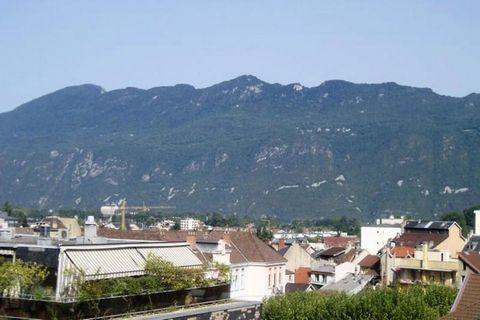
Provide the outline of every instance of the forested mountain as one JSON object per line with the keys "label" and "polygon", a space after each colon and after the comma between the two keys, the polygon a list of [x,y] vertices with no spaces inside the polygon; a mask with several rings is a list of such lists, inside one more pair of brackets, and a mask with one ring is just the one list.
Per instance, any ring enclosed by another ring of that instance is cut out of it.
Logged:
{"label": "forested mountain", "polygon": [[217,211],[241,214],[275,214],[282,218],[299,217],[329,217],[333,215],[355,215],[367,218],[382,213],[409,213],[426,216],[478,204],[480,199],[480,95],[473,94],[460,98],[439,95],[428,89],[403,86],[394,83],[372,84],[356,84],[344,81],[327,81],[316,87],[308,88],[298,84],[283,85],[266,83],[252,76],[243,76],[203,89],[182,85],[149,89],[127,88],[105,92],[101,87],[89,84],[65,88],[22,105],[10,112],[0,114],[0,200],[31,207],[52,208],[93,208],[125,198],[132,204],[173,205],[180,211]]}

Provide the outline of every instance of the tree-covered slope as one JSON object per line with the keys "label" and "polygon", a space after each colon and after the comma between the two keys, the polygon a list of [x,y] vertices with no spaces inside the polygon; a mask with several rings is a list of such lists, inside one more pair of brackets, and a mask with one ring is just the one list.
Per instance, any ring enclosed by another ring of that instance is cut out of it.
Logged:
{"label": "tree-covered slope", "polygon": [[147,89],[128,88],[106,92],[100,87],[92,85],[69,87],[36,99],[0,116],[0,200],[36,207],[68,207],[91,208],[126,197],[131,205],[140,203],[175,205],[179,211],[219,211],[242,214],[274,213],[281,217],[318,217],[345,214],[367,216],[387,212],[427,215],[478,204],[480,168],[479,94],[456,98],[438,95],[429,89],[406,87],[394,83],[374,84],[355,84],[343,81],[329,81],[310,89],[299,84],[283,85],[266,83],[252,76],[242,76],[201,90],[188,85]]}

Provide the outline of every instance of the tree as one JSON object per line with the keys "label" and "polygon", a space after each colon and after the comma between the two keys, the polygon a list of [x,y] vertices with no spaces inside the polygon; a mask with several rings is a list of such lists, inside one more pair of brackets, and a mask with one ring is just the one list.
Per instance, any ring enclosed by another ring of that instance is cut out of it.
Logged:
{"label": "tree", "polygon": [[18,293],[23,294],[31,294],[41,283],[47,276],[48,272],[46,268],[36,263],[25,263],[18,259],[15,263],[9,262],[3,262],[0,266],[0,292],[9,295],[14,295]]}
{"label": "tree", "polygon": [[356,295],[336,294],[331,294],[319,292],[296,293],[272,297],[265,301],[262,307],[262,319],[269,320],[293,319],[314,320],[320,319],[337,320],[343,319],[374,320],[388,319],[393,320],[418,319],[427,319],[434,320],[448,313],[456,295],[456,290],[443,286],[429,286],[425,288],[420,286],[413,286],[406,288],[382,288],[374,290],[367,290]]}
{"label": "tree", "polygon": [[477,205],[463,210],[463,212],[467,226],[474,230],[475,227],[475,215],[474,211],[476,210],[480,210],[480,205]]}
{"label": "tree", "polygon": [[3,206],[2,210],[6,212],[7,212],[8,216],[11,216],[13,212],[13,208],[11,204],[7,201],[6,201]]}

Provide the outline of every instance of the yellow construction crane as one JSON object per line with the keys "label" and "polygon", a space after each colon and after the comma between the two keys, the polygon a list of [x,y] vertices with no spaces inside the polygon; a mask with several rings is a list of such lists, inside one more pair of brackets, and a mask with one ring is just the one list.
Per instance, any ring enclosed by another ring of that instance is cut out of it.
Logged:
{"label": "yellow construction crane", "polygon": [[175,206],[146,206],[145,204],[142,206],[127,206],[127,202],[126,199],[121,199],[118,206],[115,205],[111,206],[102,206],[101,211],[104,216],[111,218],[112,215],[118,212],[121,214],[121,225],[120,230],[126,230],[126,225],[125,221],[126,211],[129,210],[137,210],[141,211],[148,212],[153,209],[175,209]]}

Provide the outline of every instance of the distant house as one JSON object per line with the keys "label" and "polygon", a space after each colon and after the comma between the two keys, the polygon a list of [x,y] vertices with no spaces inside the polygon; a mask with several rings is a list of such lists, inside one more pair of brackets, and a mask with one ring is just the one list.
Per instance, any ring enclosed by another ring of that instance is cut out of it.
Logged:
{"label": "distant house", "polygon": [[461,227],[455,222],[435,221],[426,221],[416,220],[407,222],[404,228],[404,233],[391,241],[389,246],[385,247],[382,257],[382,268],[381,273],[383,283],[387,285],[396,282],[404,285],[418,283],[426,284],[431,283],[437,283],[455,287],[458,268],[458,254],[462,249],[465,243],[462,233]]}
{"label": "distant house", "polygon": [[291,246],[285,246],[279,249],[278,253],[287,259],[286,268],[295,274],[294,283],[309,283],[309,278],[308,274],[310,271],[312,263],[315,261],[298,242],[294,241]]}
{"label": "distant house", "polygon": [[323,238],[324,246],[325,244],[325,249],[328,249],[334,247],[341,247],[345,248],[350,247],[356,247],[360,242],[359,238],[357,236],[339,235],[337,236],[326,236]]}
{"label": "distant house", "polygon": [[50,227],[51,236],[53,237],[62,236],[62,231],[64,237],[69,237],[74,238],[82,236],[82,230],[76,218],[70,218],[55,216],[48,216],[43,219],[33,228],[35,233],[39,234],[40,226],[43,225],[48,224]]}
{"label": "distant house", "polygon": [[449,314],[441,318],[441,320],[478,320],[480,317],[480,274],[468,273],[458,293],[454,303]]}
{"label": "distant house", "polygon": [[349,275],[357,273],[357,269],[354,263],[349,262],[345,262],[337,265],[333,264],[318,264],[313,266],[310,275],[310,283],[314,289],[318,289],[328,285],[336,283],[340,281]]}
{"label": "distant house", "polygon": [[5,222],[11,227],[17,227],[19,224],[19,219],[15,217],[11,216],[9,216],[7,212],[1,211],[0,212],[0,222]]}
{"label": "distant house", "polygon": [[98,234],[112,238],[124,238],[149,240],[188,241],[197,253],[203,255],[208,259],[213,259],[212,248],[218,247],[219,240],[225,241],[225,252],[229,255],[231,271],[231,297],[236,299],[251,300],[260,300],[275,294],[284,292],[287,280],[286,269],[287,260],[268,245],[250,232],[213,230],[204,232],[196,231],[125,231],[101,228]]}
{"label": "distant house", "polygon": [[312,256],[317,262],[320,262],[334,264],[339,264],[345,262],[350,262],[354,259],[356,250],[352,248],[338,247],[330,247],[330,248],[319,252],[315,252]]}
{"label": "distant house", "polygon": [[372,225],[365,225],[361,227],[361,249],[367,250],[369,253],[374,255],[378,253],[388,242],[402,233],[402,224],[374,224]]}
{"label": "distant house", "polygon": [[459,261],[457,283],[459,287],[462,285],[466,277],[469,273],[480,274],[480,252],[459,252]]}
{"label": "distant house", "polygon": [[374,255],[368,255],[359,262],[360,272],[364,274],[372,275],[374,279],[375,278],[379,278],[380,276],[380,259],[378,256]]}
{"label": "distant house", "polygon": [[180,229],[186,231],[188,231],[199,230],[201,225],[201,221],[197,219],[189,218],[184,219],[180,220]]}

